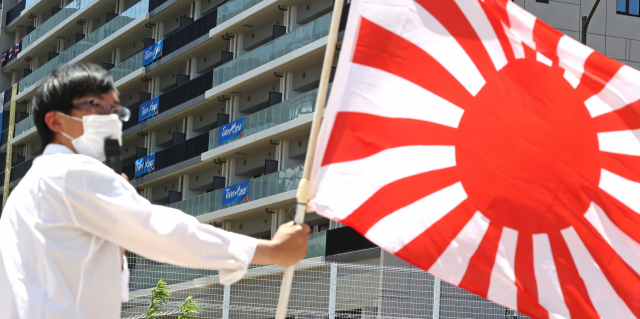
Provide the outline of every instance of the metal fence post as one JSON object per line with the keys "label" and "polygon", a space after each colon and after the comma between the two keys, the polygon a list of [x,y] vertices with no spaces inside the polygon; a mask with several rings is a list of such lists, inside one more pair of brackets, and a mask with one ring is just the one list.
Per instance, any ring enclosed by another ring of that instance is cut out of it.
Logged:
{"label": "metal fence post", "polygon": [[223,307],[223,319],[229,319],[230,301],[230,286],[232,285],[224,285]]}
{"label": "metal fence post", "polygon": [[329,319],[335,319],[336,306],[337,284],[337,270],[338,266],[336,263],[332,263],[331,265],[330,280],[330,284],[329,307]]}
{"label": "metal fence post", "polygon": [[439,319],[440,315],[440,308],[441,288],[441,279],[436,277],[434,277],[434,292],[433,315],[433,319]]}

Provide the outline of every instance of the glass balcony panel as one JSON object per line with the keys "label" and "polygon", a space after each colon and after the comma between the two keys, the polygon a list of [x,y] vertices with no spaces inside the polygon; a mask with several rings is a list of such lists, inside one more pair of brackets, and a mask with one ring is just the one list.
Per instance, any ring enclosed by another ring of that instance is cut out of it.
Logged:
{"label": "glass balcony panel", "polygon": [[257,112],[258,119],[257,130],[260,131],[264,130],[265,128],[265,112],[259,111],[261,112]]}
{"label": "glass balcony panel", "polygon": [[14,133],[13,137],[16,137],[25,132],[33,127],[35,127],[35,124],[33,120],[33,116],[29,116],[29,117],[15,124]]}
{"label": "glass balcony panel", "polygon": [[277,173],[273,173],[266,176],[268,184],[267,187],[267,196],[272,196],[276,194],[277,192],[277,183],[278,175]]}
{"label": "glass balcony panel", "polygon": [[113,68],[109,70],[109,71],[113,78],[114,83],[115,82],[121,79],[130,74],[134,71],[142,68],[143,51],[140,52],[131,57],[123,62],[117,65]]}
{"label": "glass balcony panel", "polygon": [[252,130],[252,134],[253,134],[258,131],[258,114],[254,114],[250,115],[250,117],[251,121],[250,122],[250,129]]}
{"label": "glass balcony panel", "polygon": [[285,186],[286,172],[284,171],[280,171],[276,173],[278,174],[278,176],[276,188],[276,193],[280,193],[284,192],[286,188]]}
{"label": "glass balcony panel", "polygon": [[272,41],[272,42],[268,44],[269,60],[267,61],[272,61],[276,59],[277,57],[277,49],[276,45],[277,39],[276,41]]}
{"label": "glass balcony panel", "polygon": [[277,125],[281,124],[275,120],[275,116],[273,115],[277,112],[279,115],[279,108],[281,108],[281,104],[277,104],[264,110],[266,117],[265,121],[266,123],[266,129],[268,129]]}
{"label": "glass balcony panel", "polygon": [[275,40],[276,46],[275,44],[276,52],[276,57],[280,57],[284,55],[285,53],[285,49],[286,37],[282,36]]}
{"label": "glass balcony panel", "polygon": [[220,210],[222,206],[223,190],[221,189],[222,190],[217,190],[214,195],[215,201],[214,208],[212,211]]}

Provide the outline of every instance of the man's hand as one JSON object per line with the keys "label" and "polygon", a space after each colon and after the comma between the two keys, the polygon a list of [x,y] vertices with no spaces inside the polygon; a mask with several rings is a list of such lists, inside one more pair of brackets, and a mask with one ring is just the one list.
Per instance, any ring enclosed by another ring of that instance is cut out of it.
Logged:
{"label": "man's hand", "polygon": [[276,264],[287,267],[295,264],[306,256],[307,249],[308,235],[310,232],[310,227],[305,224],[295,226],[293,222],[289,222],[280,226],[272,240],[259,240],[257,248],[252,261],[253,264]]}

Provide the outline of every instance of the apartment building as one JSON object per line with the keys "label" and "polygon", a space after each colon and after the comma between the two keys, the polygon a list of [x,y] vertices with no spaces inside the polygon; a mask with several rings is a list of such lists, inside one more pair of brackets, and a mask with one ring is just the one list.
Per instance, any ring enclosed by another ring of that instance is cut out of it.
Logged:
{"label": "apartment building", "polygon": [[[212,226],[258,238],[270,238],[281,223],[291,220],[287,212],[293,206],[305,156],[316,97],[333,4],[328,0],[3,0],[1,17],[0,52],[4,52],[0,80],[0,95],[4,94],[0,156],[5,158],[1,175],[5,200],[41,152],[41,145],[30,114],[33,94],[41,79],[57,67],[68,63],[89,62],[100,64],[112,74],[123,104],[132,110],[132,118],[123,126],[122,168],[140,194],[153,203],[177,208]],[[352,230],[314,214],[309,214],[305,220],[312,228],[308,257],[313,269],[325,269],[329,278],[334,270],[322,262],[355,263],[377,267],[376,273],[383,277],[393,267],[411,268],[407,264],[381,251]],[[132,272],[130,288],[135,299],[123,307],[123,317],[136,315],[150,289],[160,279],[165,279],[174,290],[195,293],[204,303],[211,296],[221,296],[223,307],[200,317],[230,318],[232,288],[216,286],[216,271],[186,269],[160,264],[129,253]],[[587,44],[602,53],[636,68],[640,68],[640,31],[639,0],[601,0],[588,29]],[[588,15],[596,0],[513,0],[519,5],[576,40],[580,40],[583,16]],[[333,311],[343,311],[341,316],[356,318],[367,311],[380,315],[396,289],[384,289],[392,282],[381,280],[371,293],[381,299],[367,303],[367,310],[353,303],[344,302],[344,310],[333,304]],[[518,315],[496,305],[474,308],[469,302],[452,307],[475,318],[492,317],[485,309],[498,309],[497,316]],[[258,278],[277,276],[279,269],[251,271],[253,289],[266,289]],[[432,278],[427,292],[415,290],[417,295],[444,291],[439,281]],[[477,300],[473,295],[457,290],[451,300]],[[340,32],[344,29],[349,6],[345,3]],[[267,313],[251,315],[257,318],[269,318]],[[227,192],[237,192],[235,197],[222,196]],[[425,311],[434,316],[435,306]],[[426,314],[416,310],[416,318]],[[332,64],[337,65],[337,53]],[[255,306],[270,309],[275,306]]]}

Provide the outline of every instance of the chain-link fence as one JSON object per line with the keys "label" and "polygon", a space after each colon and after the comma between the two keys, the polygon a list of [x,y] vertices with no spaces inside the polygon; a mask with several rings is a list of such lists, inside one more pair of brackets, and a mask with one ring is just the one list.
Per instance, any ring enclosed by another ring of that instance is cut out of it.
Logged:
{"label": "chain-link fence", "polygon": [[[527,317],[439,280],[420,269],[325,262],[318,258],[303,261],[298,264],[293,283],[287,317],[298,319],[387,318],[523,318]],[[143,318],[150,301],[150,290],[161,277],[167,282],[172,293],[162,318],[176,318],[178,306],[189,296],[193,296],[201,310],[196,318],[236,318],[263,319],[274,318],[284,268],[277,266],[252,267],[244,278],[235,284],[227,286],[220,285],[216,273],[212,271],[196,270],[156,264],[146,259],[139,259],[131,276],[130,301],[123,304],[122,318]]]}

